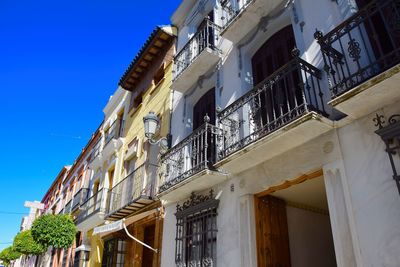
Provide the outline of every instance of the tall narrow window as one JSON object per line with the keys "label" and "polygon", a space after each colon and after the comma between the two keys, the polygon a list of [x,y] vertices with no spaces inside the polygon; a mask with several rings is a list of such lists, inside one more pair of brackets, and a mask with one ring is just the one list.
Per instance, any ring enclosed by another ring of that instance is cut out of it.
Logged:
{"label": "tall narrow window", "polygon": [[125,241],[121,239],[113,239],[106,241],[104,245],[104,250],[103,254],[102,267],[123,267],[125,262],[126,246],[126,241]]}
{"label": "tall narrow window", "polygon": [[164,77],[165,75],[165,69],[164,62],[161,67],[158,70],[155,75],[153,79],[154,85],[158,85]]}
{"label": "tall narrow window", "polygon": [[176,215],[177,221],[176,228],[176,247],[175,260],[177,266],[215,266],[216,262],[217,234],[217,209],[219,204],[219,200],[216,200],[213,195],[213,191],[210,191],[210,194],[206,196],[192,194],[189,200],[185,202],[182,206],[178,205]]}

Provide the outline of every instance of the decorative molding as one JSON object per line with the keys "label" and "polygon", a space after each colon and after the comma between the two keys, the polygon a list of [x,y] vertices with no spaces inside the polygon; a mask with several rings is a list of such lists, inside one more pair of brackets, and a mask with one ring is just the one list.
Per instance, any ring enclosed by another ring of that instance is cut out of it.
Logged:
{"label": "decorative molding", "polygon": [[281,184],[269,187],[268,189],[262,192],[255,195],[257,197],[262,197],[284,189],[286,189],[294,185],[296,185],[304,182],[311,179],[317,178],[323,176],[323,170],[321,169],[319,170],[318,170],[308,174],[304,174],[294,179],[290,180],[286,180],[281,183]]}
{"label": "decorative molding", "polygon": [[189,208],[194,207],[209,200],[214,199],[214,192],[211,188],[208,195],[200,195],[196,194],[193,192],[191,193],[190,198],[181,205],[177,204],[177,212],[185,210]]}
{"label": "decorative molding", "polygon": [[269,14],[261,18],[255,30],[244,38],[237,46],[238,52],[239,71],[241,72],[242,68],[243,68],[242,55],[242,48],[246,46],[251,43],[260,31],[266,32],[270,21],[275,19],[282,15],[290,5],[293,5],[293,0],[290,0],[283,4],[282,4]]}
{"label": "decorative molding", "polygon": [[214,193],[215,192],[211,189],[207,195],[195,194],[197,193],[192,192],[190,198],[181,205],[177,204],[177,210],[176,214],[175,214],[178,219],[195,213],[209,210],[218,208],[219,204],[219,200],[215,198]]}
{"label": "decorative molding", "polygon": [[288,206],[308,211],[325,215],[329,215],[329,211],[327,210],[316,207],[310,206],[302,203],[287,201],[285,201],[287,205]]}

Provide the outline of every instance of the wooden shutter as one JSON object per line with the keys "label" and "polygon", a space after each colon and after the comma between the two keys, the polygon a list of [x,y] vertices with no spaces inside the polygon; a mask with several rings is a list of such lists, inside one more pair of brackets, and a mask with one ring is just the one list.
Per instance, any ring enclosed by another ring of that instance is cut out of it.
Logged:
{"label": "wooden shutter", "polygon": [[204,121],[204,118],[207,114],[210,118],[210,123],[213,124],[215,123],[215,88],[212,88],[200,98],[193,108],[193,131],[202,125],[203,125]]}

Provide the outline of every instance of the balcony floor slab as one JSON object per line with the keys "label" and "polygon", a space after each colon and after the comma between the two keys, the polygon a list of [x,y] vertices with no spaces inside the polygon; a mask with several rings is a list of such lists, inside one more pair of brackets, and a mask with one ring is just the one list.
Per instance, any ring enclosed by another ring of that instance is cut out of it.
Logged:
{"label": "balcony floor slab", "polygon": [[186,179],[180,183],[158,194],[158,197],[162,200],[169,202],[176,202],[182,199],[189,197],[192,192],[196,192],[205,190],[210,188],[218,184],[227,180],[228,178],[227,174],[218,171],[214,171],[207,169],[201,171]]}
{"label": "balcony floor slab", "polygon": [[333,122],[330,120],[314,112],[310,112],[297,119],[277,130],[265,136],[237,151],[216,163],[216,167],[222,169],[230,174],[235,174],[240,173],[277,156],[301,145],[333,129]]}
{"label": "balcony floor slab", "polygon": [[104,218],[105,215],[104,212],[99,211],[97,212],[92,214],[78,223],[76,225],[78,231],[85,232],[101,224],[105,221]]}
{"label": "balcony floor slab", "polygon": [[247,7],[242,10],[227,26],[221,33],[222,37],[234,43],[237,43],[243,39],[247,34],[257,27],[261,19],[271,13],[279,12],[279,10],[284,8],[286,1],[280,0],[254,0],[249,3]]}
{"label": "balcony floor slab", "polygon": [[201,76],[218,63],[220,57],[218,52],[210,48],[206,48],[195,58],[191,64],[176,77],[172,84],[172,88],[182,93],[184,93],[192,87],[192,85],[196,83],[199,77]]}
{"label": "balcony floor slab", "polygon": [[106,218],[108,220],[114,221],[127,217],[132,214],[133,214],[151,204],[155,202],[155,200],[146,196],[141,196],[133,201],[129,204],[128,204],[114,212],[107,215]]}
{"label": "balcony floor slab", "polygon": [[363,117],[383,107],[394,103],[400,101],[400,64],[372,78],[360,85],[335,98],[328,103],[338,110],[355,119]]}

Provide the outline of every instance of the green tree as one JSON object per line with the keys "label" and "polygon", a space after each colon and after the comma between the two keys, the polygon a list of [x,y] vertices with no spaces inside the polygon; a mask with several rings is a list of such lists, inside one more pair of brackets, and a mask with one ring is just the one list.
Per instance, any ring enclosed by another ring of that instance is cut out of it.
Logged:
{"label": "green tree", "polygon": [[56,248],[61,248],[65,249],[70,247],[73,243],[77,231],[75,225],[71,216],[67,214],[59,215],[48,214],[40,217],[35,220],[32,226],[31,231],[33,239],[35,242],[41,245],[45,248],[51,247]]}
{"label": "green tree", "polygon": [[13,244],[14,249],[22,254],[27,255],[39,255],[45,252],[46,251],[46,247],[36,242],[35,241],[32,236],[31,231],[32,230],[27,230],[19,233],[15,236]]}
{"label": "green tree", "polygon": [[4,249],[0,252],[0,260],[2,260],[5,266],[9,266],[11,261],[18,259],[21,255],[22,254],[18,252],[12,247],[14,246],[11,246]]}

